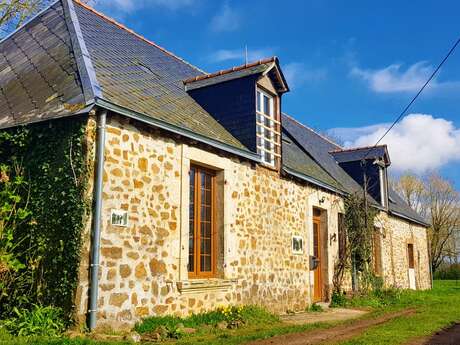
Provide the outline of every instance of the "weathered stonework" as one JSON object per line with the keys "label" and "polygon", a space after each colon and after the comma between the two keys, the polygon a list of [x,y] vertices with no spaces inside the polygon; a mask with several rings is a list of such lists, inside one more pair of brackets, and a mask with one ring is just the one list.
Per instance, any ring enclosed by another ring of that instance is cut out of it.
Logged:
{"label": "weathered stonework", "polygon": [[416,289],[427,289],[431,287],[431,279],[428,252],[428,243],[426,229],[422,226],[413,224],[398,218],[388,216],[385,212],[381,212],[378,217],[377,224],[382,224],[382,245],[382,259],[385,285],[389,286],[407,289],[409,288],[409,283],[408,266],[409,268],[407,245],[412,243],[414,246]]}
{"label": "weathered stonework", "polygon": [[[337,218],[343,207],[343,201],[339,196],[279,175],[278,172],[231,157],[219,155],[166,136],[158,131],[111,114],[108,119],[105,153],[99,294],[99,321],[132,323],[145,316],[169,314],[182,315],[200,312],[229,304],[260,304],[275,312],[285,312],[289,310],[302,310],[311,303],[313,284],[313,273],[309,268],[309,256],[312,252],[313,207],[322,209],[323,240],[325,247],[324,291],[327,298],[332,286],[333,265],[337,256]],[[189,280],[187,269],[188,252],[189,170],[191,162],[217,170],[218,246],[218,273],[216,278],[205,280]],[[414,238],[420,248],[420,288],[428,287],[427,271],[421,268],[425,263],[427,252],[423,250],[425,231],[402,221],[390,218],[385,213],[382,217],[392,233],[395,251],[400,251],[396,241],[408,238]],[[129,223],[127,227],[111,226],[110,219],[111,209],[128,211]],[[85,314],[87,306],[87,280],[83,279],[79,291],[78,313]],[[301,236],[304,242],[303,254],[296,255],[291,252],[292,235]],[[385,267],[385,278],[405,287],[403,278]],[[391,235],[385,237],[384,254],[389,256]],[[399,252],[393,254],[399,265],[406,265]],[[82,271],[87,273],[88,267],[82,267]]]}

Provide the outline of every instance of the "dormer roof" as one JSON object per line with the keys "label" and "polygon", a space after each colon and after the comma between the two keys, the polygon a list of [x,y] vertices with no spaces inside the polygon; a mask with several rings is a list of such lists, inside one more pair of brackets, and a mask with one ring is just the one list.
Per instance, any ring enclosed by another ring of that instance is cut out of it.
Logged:
{"label": "dormer roof", "polygon": [[289,91],[289,88],[280,67],[278,58],[274,56],[238,66],[208,74],[201,74],[191,78],[185,79],[183,82],[187,91],[209,86],[224,82],[257,74],[268,75],[273,82],[277,92],[281,94]]}
{"label": "dormer roof", "polygon": [[334,150],[330,152],[338,163],[350,162],[355,161],[360,161],[364,159],[371,159],[381,161],[386,165],[384,166],[389,166],[391,163],[387,147],[387,145],[377,145],[379,146],[374,146],[351,148],[343,148]]}

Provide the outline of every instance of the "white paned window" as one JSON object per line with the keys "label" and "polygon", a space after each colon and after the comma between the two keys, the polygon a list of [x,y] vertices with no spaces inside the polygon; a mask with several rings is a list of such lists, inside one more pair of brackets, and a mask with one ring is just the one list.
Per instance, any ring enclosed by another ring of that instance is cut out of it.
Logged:
{"label": "white paned window", "polygon": [[278,128],[279,128],[279,123],[275,117],[275,106],[274,97],[259,89],[257,91],[257,104],[256,108],[257,118],[257,151],[260,155],[263,162],[268,165],[275,166],[276,158],[279,157],[278,151],[280,135]]}

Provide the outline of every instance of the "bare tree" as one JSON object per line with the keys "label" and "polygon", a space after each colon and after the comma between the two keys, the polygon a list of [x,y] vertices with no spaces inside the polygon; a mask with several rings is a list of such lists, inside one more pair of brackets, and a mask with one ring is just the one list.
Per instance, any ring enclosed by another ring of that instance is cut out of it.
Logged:
{"label": "bare tree", "polygon": [[[54,0],[0,0],[0,38],[4,37],[21,25],[27,20],[54,2]],[[88,3],[88,0],[83,0],[82,3]]]}
{"label": "bare tree", "polygon": [[53,2],[50,0],[0,0],[0,38],[8,34],[15,29],[21,25],[29,18]]}
{"label": "bare tree", "polygon": [[428,230],[428,234],[431,248],[430,249],[431,264],[433,272],[448,258],[455,254],[452,250],[455,239],[455,233],[460,229],[460,193],[456,191],[451,182],[444,179],[437,174],[434,173],[424,178],[409,174],[400,177],[399,180],[393,182],[393,186],[412,208],[418,211],[431,225]]}

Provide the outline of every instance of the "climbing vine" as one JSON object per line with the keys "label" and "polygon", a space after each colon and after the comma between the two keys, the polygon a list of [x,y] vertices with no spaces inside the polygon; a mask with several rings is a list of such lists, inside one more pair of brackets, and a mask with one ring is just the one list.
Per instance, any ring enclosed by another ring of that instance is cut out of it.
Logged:
{"label": "climbing vine", "polygon": [[342,254],[336,261],[334,266],[333,285],[334,293],[341,295],[344,278],[346,273],[350,273],[354,291],[366,292],[371,288],[375,279],[372,264],[374,224],[374,220],[377,213],[376,209],[367,205],[364,197],[356,194],[351,194],[344,199],[344,228],[346,232],[346,239]]}
{"label": "climbing vine", "polygon": [[[10,316],[13,307],[27,308],[35,304],[50,305],[62,308],[70,321],[73,310],[74,296],[78,281],[78,274],[83,231],[89,206],[85,199],[88,177],[88,168],[86,158],[85,119],[81,118],[58,120],[9,129],[0,131],[0,167],[2,167],[2,180],[0,184],[0,192],[16,201],[16,211],[22,212],[18,221],[8,227],[8,241],[0,242],[0,252],[7,249],[17,265],[10,269],[4,263],[4,271],[9,274],[9,285],[0,291],[4,297],[0,306],[0,318]],[[13,191],[10,181],[21,181]],[[5,206],[5,198],[2,198],[0,207]]]}

